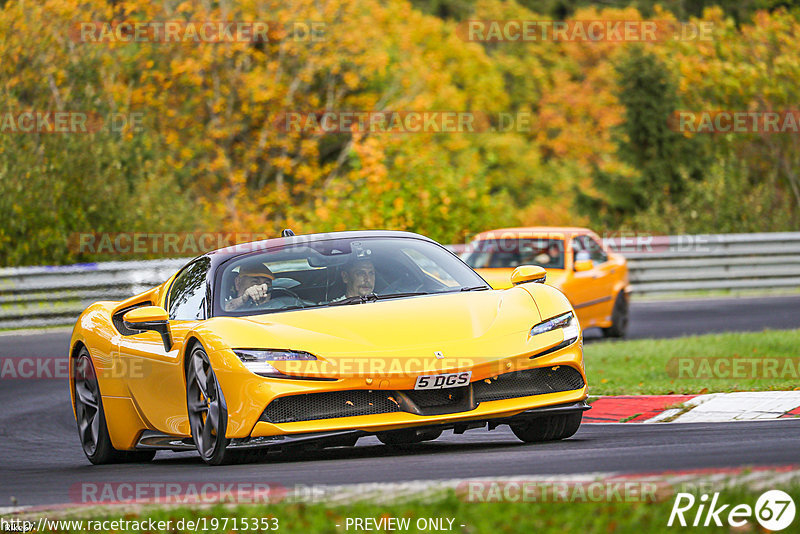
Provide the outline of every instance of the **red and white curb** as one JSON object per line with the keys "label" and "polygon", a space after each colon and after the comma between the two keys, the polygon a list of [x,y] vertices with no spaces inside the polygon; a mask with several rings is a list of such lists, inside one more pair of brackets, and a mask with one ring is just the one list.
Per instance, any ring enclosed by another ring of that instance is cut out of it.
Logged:
{"label": "red and white curb", "polygon": [[766,391],[762,392],[742,392],[693,395],[602,396],[591,401],[592,409],[584,414],[583,423],[598,423],[621,422],[644,423],[669,422],[717,422],[767,420],[800,417],[800,391]]}

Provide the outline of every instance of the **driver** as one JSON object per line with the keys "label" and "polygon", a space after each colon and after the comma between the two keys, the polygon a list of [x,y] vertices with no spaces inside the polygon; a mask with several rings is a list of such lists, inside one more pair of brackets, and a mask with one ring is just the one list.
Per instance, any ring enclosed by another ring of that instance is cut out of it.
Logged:
{"label": "driver", "polygon": [[234,294],[227,300],[225,308],[229,311],[237,310],[246,306],[260,306],[269,302],[272,296],[272,286],[275,276],[270,269],[260,262],[255,261],[241,265],[234,281]]}
{"label": "driver", "polygon": [[375,284],[375,269],[371,260],[365,259],[356,259],[347,265],[342,272],[342,279],[345,285],[345,294],[343,298],[349,298],[357,296],[366,296],[373,293]]}
{"label": "driver", "polygon": [[560,251],[558,247],[555,243],[551,243],[548,248],[546,252],[544,251],[541,252],[535,257],[534,262],[540,265],[546,265],[552,263],[556,263],[560,255]]}

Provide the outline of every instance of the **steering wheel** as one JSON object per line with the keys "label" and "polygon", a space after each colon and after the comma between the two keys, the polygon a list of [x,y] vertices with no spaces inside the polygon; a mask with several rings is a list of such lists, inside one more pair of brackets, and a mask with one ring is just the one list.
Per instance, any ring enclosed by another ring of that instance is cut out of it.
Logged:
{"label": "steering wheel", "polygon": [[407,289],[399,290],[397,286],[405,280],[401,281],[396,281],[391,284],[385,288],[382,292],[384,294],[396,293],[403,292],[401,293],[412,292],[420,292],[424,287],[424,282],[420,282],[412,289]]}
{"label": "steering wheel", "polygon": [[286,288],[280,288],[272,287],[272,293],[273,297],[276,296],[276,292],[281,291],[279,292],[284,292],[296,300],[298,305],[301,307],[305,307],[303,300],[294,292]]}

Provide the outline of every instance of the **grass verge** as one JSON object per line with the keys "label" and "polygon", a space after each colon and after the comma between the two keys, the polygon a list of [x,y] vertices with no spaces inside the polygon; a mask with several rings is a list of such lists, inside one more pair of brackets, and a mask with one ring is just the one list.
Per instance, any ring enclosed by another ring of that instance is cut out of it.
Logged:
{"label": "grass verge", "polygon": [[759,297],[784,296],[794,296],[800,294],[800,288],[758,288],[754,289],[729,289],[683,291],[667,293],[660,293],[642,294],[632,293],[631,297],[634,302],[640,302],[670,300],[678,300],[711,298],[736,298]]}
{"label": "grass verge", "polygon": [[715,392],[781,390],[800,390],[800,330],[769,330],[755,333],[726,333],[668,339],[586,343],[584,347],[587,374],[591,395],[693,394]]}

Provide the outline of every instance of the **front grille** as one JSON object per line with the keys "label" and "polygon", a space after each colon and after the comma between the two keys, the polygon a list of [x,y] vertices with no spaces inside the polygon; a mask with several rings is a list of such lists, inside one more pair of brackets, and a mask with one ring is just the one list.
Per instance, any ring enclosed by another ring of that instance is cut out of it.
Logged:
{"label": "front grille", "polygon": [[473,383],[474,397],[476,402],[500,400],[556,392],[570,391],[584,387],[584,381],[579,371],[569,366],[562,365],[553,367],[539,368],[502,374],[495,378],[483,380]]}
{"label": "front grille", "polygon": [[264,411],[260,420],[275,423],[282,423],[364,415],[371,415],[401,411],[398,402],[391,400],[393,391],[353,390],[322,393],[303,394],[278,398],[271,402]]}
{"label": "front grille", "polygon": [[465,396],[469,394],[469,386],[464,387],[433,390],[408,390],[402,391],[420,408],[426,408],[441,407],[451,405],[455,405],[463,401]]}
{"label": "front grille", "polygon": [[421,391],[357,390],[303,394],[278,398],[271,402],[262,413],[260,420],[276,424],[334,418],[400,412],[407,412],[428,415],[463,412],[473,409],[481,402],[508,399],[541,394],[579,389],[585,384],[579,371],[572,367],[562,365],[501,374],[497,377],[475,382],[466,387]]}

